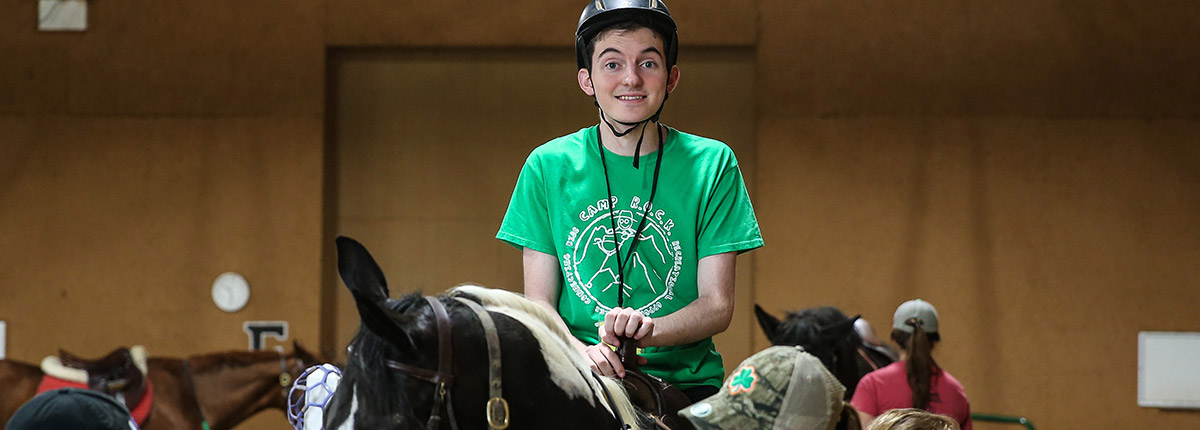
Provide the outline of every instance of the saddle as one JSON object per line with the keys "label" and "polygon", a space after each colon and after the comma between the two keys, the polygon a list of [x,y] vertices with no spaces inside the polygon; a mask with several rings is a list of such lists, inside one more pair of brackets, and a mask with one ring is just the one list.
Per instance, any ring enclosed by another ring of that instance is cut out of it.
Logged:
{"label": "saddle", "polygon": [[622,381],[632,403],[640,410],[653,418],[659,428],[673,430],[695,430],[691,422],[677,414],[678,411],[688,406],[693,402],[679,389],[657,377],[644,373],[638,369],[637,358],[634,343],[628,339],[623,339],[617,352],[626,371],[626,376]]}
{"label": "saddle", "polygon": [[44,374],[64,380],[86,384],[88,389],[106,394],[125,404],[130,411],[134,410],[140,403],[147,390],[146,374],[147,370],[145,349],[138,344],[130,348],[120,347],[100,359],[85,359],[60,349],[58,357],[48,356],[40,363]]}

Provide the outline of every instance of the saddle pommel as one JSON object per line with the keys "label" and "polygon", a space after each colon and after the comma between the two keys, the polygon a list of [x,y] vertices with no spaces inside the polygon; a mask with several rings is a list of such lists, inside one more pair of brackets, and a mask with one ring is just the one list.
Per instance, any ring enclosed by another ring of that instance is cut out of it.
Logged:
{"label": "saddle pommel", "polygon": [[121,347],[98,359],[85,359],[60,349],[58,357],[48,356],[41,363],[42,370],[47,375],[60,379],[87,385],[90,390],[105,393],[124,403],[131,410],[135,408],[141,400],[146,390],[147,356],[144,346],[136,345],[129,348]]}

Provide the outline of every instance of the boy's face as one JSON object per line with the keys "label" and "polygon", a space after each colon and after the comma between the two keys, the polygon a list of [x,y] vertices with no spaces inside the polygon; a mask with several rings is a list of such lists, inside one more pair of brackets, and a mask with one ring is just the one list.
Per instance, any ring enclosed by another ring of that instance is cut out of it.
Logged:
{"label": "boy's face", "polygon": [[586,94],[594,96],[606,115],[615,120],[628,123],[643,121],[653,115],[662,104],[667,94],[673,90],[678,82],[679,74],[678,67],[666,68],[663,40],[647,27],[634,30],[614,30],[601,33],[595,41],[591,69],[580,69],[578,73],[579,85]]}

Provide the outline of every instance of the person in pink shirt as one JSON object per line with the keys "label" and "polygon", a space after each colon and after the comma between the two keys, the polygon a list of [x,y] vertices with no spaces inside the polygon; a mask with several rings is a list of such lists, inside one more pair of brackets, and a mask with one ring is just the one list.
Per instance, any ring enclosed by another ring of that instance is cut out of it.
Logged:
{"label": "person in pink shirt", "polygon": [[940,341],[937,312],[933,305],[920,299],[905,302],[899,306],[894,315],[891,338],[900,348],[900,360],[866,375],[860,380],[851,401],[852,406],[858,410],[862,424],[867,425],[877,416],[891,409],[913,408],[925,410],[952,418],[957,421],[963,430],[972,430],[969,403],[962,385],[948,372],[937,365],[932,356],[932,349]]}

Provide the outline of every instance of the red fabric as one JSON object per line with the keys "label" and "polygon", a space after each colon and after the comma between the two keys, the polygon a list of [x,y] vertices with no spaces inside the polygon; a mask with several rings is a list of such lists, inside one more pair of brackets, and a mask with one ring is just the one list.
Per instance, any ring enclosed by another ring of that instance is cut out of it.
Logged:
{"label": "red fabric", "polygon": [[[878,370],[869,373],[860,380],[850,403],[857,409],[873,416],[877,416],[888,410],[912,407],[912,392],[907,380],[905,362],[898,361]],[[972,430],[972,422],[970,418],[970,407],[962,385],[945,370],[934,368],[930,383],[931,399],[928,411],[952,418],[959,422],[962,430]]]}
{"label": "red fabric", "polygon": [[[140,425],[144,424],[149,414],[153,401],[153,387],[149,379],[145,379],[146,390],[141,400],[130,412],[135,421]],[[88,389],[87,384],[73,381],[64,380],[45,374],[37,389],[37,393],[63,388],[75,388]]]}

